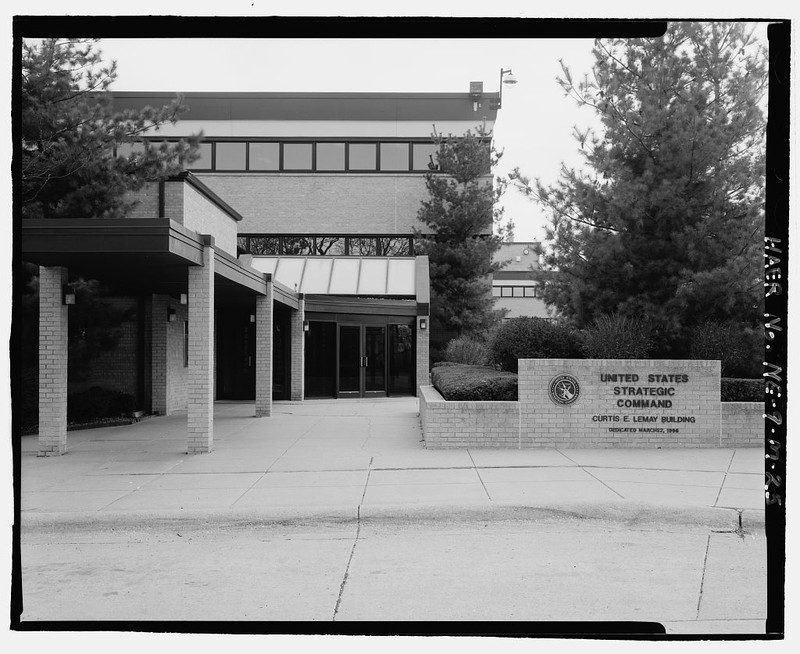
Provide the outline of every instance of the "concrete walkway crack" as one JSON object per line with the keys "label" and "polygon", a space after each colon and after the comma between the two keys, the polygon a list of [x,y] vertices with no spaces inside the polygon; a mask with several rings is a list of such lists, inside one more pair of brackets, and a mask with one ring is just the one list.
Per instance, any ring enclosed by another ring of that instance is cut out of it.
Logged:
{"label": "concrete walkway crack", "polygon": [[701,604],[703,595],[704,581],[708,558],[708,554],[710,547],[711,534],[707,538],[706,550],[704,557],[703,568],[701,578],[699,594],[696,615],[696,620],[699,620],[700,614]]}
{"label": "concrete walkway crack", "polygon": [[487,496],[490,501],[492,500],[491,496],[481,476],[477,466],[475,463],[470,450],[467,448],[467,453],[473,465],[473,469],[474,469],[478,478],[481,483],[484,490]]}
{"label": "concrete walkway crack", "polygon": [[716,497],[713,506],[717,506],[729,472],[732,465],[735,454],[735,449],[731,456],[728,465],[724,473],[722,483],[721,483]]}
{"label": "concrete walkway crack", "polygon": [[357,511],[357,530],[354,542],[350,554],[342,581],[340,585],[339,591],[333,614],[332,621],[336,621],[340,607],[344,590],[349,576],[349,572],[354,553],[359,540],[361,527],[360,514],[360,505]]}
{"label": "concrete walkway crack", "polygon": [[579,464],[564,453],[559,451],[562,455],[577,466],[581,470],[607,488],[623,500],[625,497],[601,479],[594,475],[590,472],[584,466]]}

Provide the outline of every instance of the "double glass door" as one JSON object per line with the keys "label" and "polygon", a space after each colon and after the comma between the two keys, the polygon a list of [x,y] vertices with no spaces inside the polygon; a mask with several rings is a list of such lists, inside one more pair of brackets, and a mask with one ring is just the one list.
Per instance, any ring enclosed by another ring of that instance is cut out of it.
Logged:
{"label": "double glass door", "polygon": [[338,397],[354,397],[385,396],[387,392],[387,378],[386,355],[387,329],[385,325],[340,324],[338,326]]}

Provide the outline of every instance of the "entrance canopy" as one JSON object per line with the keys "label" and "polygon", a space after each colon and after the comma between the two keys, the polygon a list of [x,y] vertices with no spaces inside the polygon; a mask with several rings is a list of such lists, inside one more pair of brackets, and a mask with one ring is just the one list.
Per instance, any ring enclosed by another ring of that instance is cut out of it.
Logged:
{"label": "entrance canopy", "polygon": [[415,299],[418,303],[427,305],[429,301],[429,285],[427,257],[383,257],[253,256],[249,263],[252,268],[271,275],[276,282],[303,294],[372,297],[386,297]]}

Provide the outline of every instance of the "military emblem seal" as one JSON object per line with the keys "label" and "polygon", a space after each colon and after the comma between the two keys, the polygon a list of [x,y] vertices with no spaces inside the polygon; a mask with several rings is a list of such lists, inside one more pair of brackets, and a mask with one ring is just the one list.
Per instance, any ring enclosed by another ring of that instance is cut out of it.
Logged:
{"label": "military emblem seal", "polygon": [[576,378],[570,375],[563,374],[557,376],[551,381],[549,389],[549,397],[555,404],[562,405],[569,405],[575,402],[579,396],[580,392],[580,387]]}

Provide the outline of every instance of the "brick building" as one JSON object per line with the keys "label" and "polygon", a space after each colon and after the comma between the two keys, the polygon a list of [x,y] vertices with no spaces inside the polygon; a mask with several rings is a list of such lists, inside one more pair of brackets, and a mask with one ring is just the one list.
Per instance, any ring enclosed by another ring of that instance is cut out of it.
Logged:
{"label": "brick building", "polygon": [[493,274],[492,290],[495,301],[495,309],[506,309],[505,319],[520,317],[551,318],[542,296],[540,282],[536,275],[540,270],[540,244],[536,242],[511,242],[502,244],[494,256],[494,261],[503,265],[501,269]]}
{"label": "brick building", "polygon": [[[436,150],[430,133],[460,135],[479,126],[491,131],[497,111],[497,95],[474,90],[470,93],[432,94],[353,93],[186,93],[183,99],[189,110],[177,124],[159,129],[157,140],[175,139],[202,131],[201,157],[185,173],[140,191],[134,211],[124,219],[25,220],[22,229],[22,258],[40,265],[40,453],[62,454],[66,447],[67,321],[69,280],[81,276],[109,283],[120,297],[134,298],[139,308],[138,337],[128,377],[136,379],[138,407],[161,415],[188,408],[188,451],[203,452],[213,448],[213,401],[220,399],[254,400],[256,415],[269,416],[273,399],[413,395],[428,376],[429,279],[427,258],[415,255],[413,233],[420,204],[427,196],[423,175],[435,168]],[[168,104],[173,93],[115,92],[115,110]],[[121,155],[144,144],[120,147]]]}

